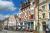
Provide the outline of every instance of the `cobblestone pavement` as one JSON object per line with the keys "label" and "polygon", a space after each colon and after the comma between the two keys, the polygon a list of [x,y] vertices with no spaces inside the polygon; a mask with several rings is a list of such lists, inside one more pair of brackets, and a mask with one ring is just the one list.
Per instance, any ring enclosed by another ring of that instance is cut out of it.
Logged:
{"label": "cobblestone pavement", "polygon": [[13,31],[0,31],[0,33],[34,33],[32,32],[25,32]]}
{"label": "cobblestone pavement", "polygon": [[0,31],[0,33],[39,33],[36,31],[31,32],[21,31],[14,31],[2,30],[4,31]]}

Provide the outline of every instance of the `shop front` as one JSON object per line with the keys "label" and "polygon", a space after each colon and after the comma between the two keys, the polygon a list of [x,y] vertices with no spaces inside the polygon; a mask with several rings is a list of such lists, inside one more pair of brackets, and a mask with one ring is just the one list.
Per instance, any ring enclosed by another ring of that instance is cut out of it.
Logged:
{"label": "shop front", "polygon": [[23,21],[25,22],[19,23],[18,22],[17,29],[19,31],[33,31],[33,24],[34,26],[33,22]]}

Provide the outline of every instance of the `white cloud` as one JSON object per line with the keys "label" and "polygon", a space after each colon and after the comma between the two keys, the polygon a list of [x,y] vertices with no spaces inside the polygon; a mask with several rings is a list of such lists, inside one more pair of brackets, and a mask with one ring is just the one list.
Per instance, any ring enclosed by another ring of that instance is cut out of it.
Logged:
{"label": "white cloud", "polygon": [[13,11],[17,8],[15,8],[13,3],[9,1],[0,1],[0,10],[4,10],[4,9]]}
{"label": "white cloud", "polygon": [[0,15],[0,20],[4,20],[4,19],[9,17],[9,15]]}

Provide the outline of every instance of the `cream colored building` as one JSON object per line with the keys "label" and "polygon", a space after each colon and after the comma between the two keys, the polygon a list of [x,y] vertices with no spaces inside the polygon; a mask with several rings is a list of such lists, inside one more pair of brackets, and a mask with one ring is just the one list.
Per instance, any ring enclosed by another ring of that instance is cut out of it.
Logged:
{"label": "cream colored building", "polygon": [[[19,22],[30,21],[34,22],[33,29],[36,30],[36,27],[37,27],[37,30],[39,28],[39,31],[43,31],[43,27],[45,25],[45,23],[47,23],[49,18],[49,13],[48,13],[48,5],[49,3],[46,2],[46,0],[41,0],[39,1],[39,11],[38,11],[38,6],[36,7],[36,4],[37,4],[36,1],[32,0],[31,3],[30,3],[31,5],[24,9],[21,10],[18,16],[19,18],[15,19],[15,17],[14,16],[11,16],[9,17],[9,26],[12,26],[13,25],[13,26],[16,25],[16,20]],[[29,19],[29,17],[30,15],[34,15],[34,18],[33,19]],[[19,21],[19,18],[21,18],[21,21]],[[39,14],[39,18],[38,18],[38,14]],[[38,25],[38,22],[40,25]],[[44,24],[42,24],[44,22]],[[39,12],[39,13],[38,13]],[[39,21],[38,20],[39,20]],[[39,26],[39,27],[38,27]]]}
{"label": "cream colored building", "polygon": [[[35,18],[34,21],[36,22],[34,24],[35,26],[34,26],[34,31],[36,28],[37,27],[37,30],[39,28],[39,31],[43,31],[43,28],[45,28],[43,26],[46,25],[49,17],[49,13],[48,13],[48,4],[46,0],[39,0],[39,11],[38,11],[38,6],[37,6],[38,3],[35,3],[38,2],[36,0],[32,0],[31,3],[30,3],[31,5],[30,5],[30,8],[28,7],[27,8],[21,11],[21,13],[23,13],[24,14],[25,13],[25,15],[28,15],[26,17],[28,17],[31,12],[31,14],[34,14]],[[40,24],[38,28],[38,22]],[[32,4],[34,2],[34,4]],[[39,14],[39,17],[38,17]],[[28,20],[29,18],[27,19]],[[38,13],[38,12],[40,12]],[[26,18],[24,17],[24,18]],[[29,12],[30,11],[30,12]],[[24,12],[24,13],[23,12]],[[26,13],[25,12],[26,12]],[[39,21],[38,20],[39,20]]]}
{"label": "cream colored building", "polygon": [[[18,19],[17,14],[15,19],[15,15],[10,15],[9,18],[7,20],[5,20],[4,25],[7,25],[7,22],[8,22],[8,26],[16,26],[16,22],[20,21]],[[17,20],[17,21],[16,21]]]}
{"label": "cream colored building", "polygon": [[[40,31],[38,32],[40,33],[45,30],[47,22],[49,17],[48,14],[49,14],[48,11],[48,5],[46,4],[48,4],[46,0],[39,0],[39,4],[40,5],[36,7],[36,3],[37,5],[38,3],[37,4],[35,0],[35,5],[34,3],[35,7],[35,13],[34,11],[35,16],[35,20],[38,26],[38,29],[36,29]],[[39,10],[38,8],[39,7]],[[39,16],[38,17],[38,15],[39,15]],[[39,20],[39,21],[38,22],[38,20]],[[38,23],[39,23],[39,24],[38,25]],[[44,28],[44,26],[45,26],[45,27]]]}
{"label": "cream colored building", "polygon": [[8,26],[16,26],[16,20],[14,16],[15,15],[11,15],[9,18]]}

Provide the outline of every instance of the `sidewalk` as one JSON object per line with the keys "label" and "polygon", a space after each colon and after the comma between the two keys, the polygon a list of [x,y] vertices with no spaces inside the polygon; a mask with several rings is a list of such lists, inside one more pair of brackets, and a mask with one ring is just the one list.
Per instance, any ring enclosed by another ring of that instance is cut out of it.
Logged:
{"label": "sidewalk", "polygon": [[[23,31],[0,31],[0,33],[39,33],[36,31],[31,32]],[[45,33],[44,31],[43,33]]]}
{"label": "sidewalk", "polygon": [[[38,31],[33,31],[33,33],[38,33]],[[44,30],[43,33],[46,33]]]}
{"label": "sidewalk", "polygon": [[33,33],[39,33],[37,31],[33,31]]}
{"label": "sidewalk", "polygon": [[45,31],[42,33],[47,33]]}

